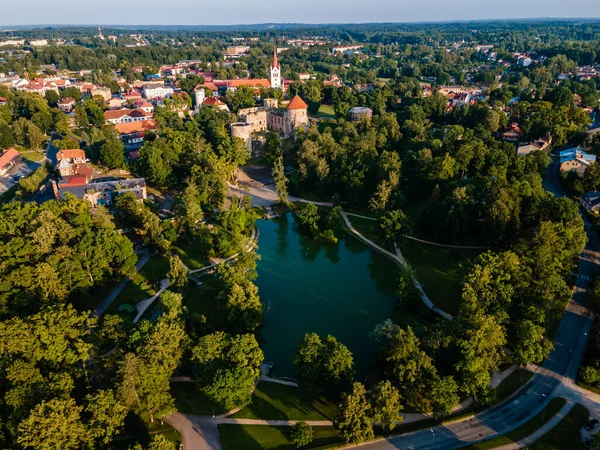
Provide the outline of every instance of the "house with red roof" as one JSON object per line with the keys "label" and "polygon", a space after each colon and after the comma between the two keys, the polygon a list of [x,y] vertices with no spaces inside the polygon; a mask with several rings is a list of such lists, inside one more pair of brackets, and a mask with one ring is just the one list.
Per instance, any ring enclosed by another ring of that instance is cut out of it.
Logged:
{"label": "house with red roof", "polygon": [[66,97],[66,98],[60,100],[57,104],[58,108],[62,111],[66,113],[68,113],[72,111],[75,107],[76,102],[74,98],[70,97]]}
{"label": "house with red roof", "polygon": [[109,110],[104,112],[104,116],[106,121],[113,124],[120,124],[134,122],[144,121],[152,119],[153,115],[150,111],[150,113],[142,109],[122,109],[118,110]]}
{"label": "house with red roof", "polygon": [[20,158],[20,154],[15,148],[9,148],[5,150],[0,155],[0,176],[6,175],[10,170],[12,168],[16,165]]}

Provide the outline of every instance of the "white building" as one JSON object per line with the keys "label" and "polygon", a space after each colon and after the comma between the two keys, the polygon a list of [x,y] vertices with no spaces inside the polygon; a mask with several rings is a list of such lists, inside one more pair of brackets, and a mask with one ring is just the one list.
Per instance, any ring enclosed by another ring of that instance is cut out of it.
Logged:
{"label": "white building", "polygon": [[153,86],[145,85],[143,88],[143,94],[145,98],[153,98],[158,97],[163,98],[172,96],[174,91],[171,87],[163,86]]}
{"label": "white building", "polygon": [[271,87],[275,89],[282,89],[281,68],[278,62],[277,57],[277,49],[275,46],[274,53],[274,58],[272,63],[270,67],[270,79]]}
{"label": "white building", "polygon": [[48,45],[48,41],[45,39],[40,39],[36,40],[31,40],[29,41],[29,45],[35,47],[41,47],[46,46]]}

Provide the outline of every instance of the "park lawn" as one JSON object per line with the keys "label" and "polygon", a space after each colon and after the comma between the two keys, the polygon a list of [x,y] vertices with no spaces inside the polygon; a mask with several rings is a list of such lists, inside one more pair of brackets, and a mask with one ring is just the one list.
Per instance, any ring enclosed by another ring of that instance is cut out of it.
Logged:
{"label": "park lawn", "polygon": [[215,279],[208,276],[202,277],[203,285],[199,287],[191,283],[184,293],[184,305],[190,314],[196,314],[205,316],[207,324],[211,324],[211,329],[215,330],[221,330],[223,325],[223,313],[221,307],[221,303],[217,297],[218,291],[215,287]]}
{"label": "park lawn", "polygon": [[178,412],[185,414],[200,415],[205,415],[220,414],[226,412],[221,409],[213,405],[197,387],[195,383],[191,382],[174,382],[170,384],[170,391],[175,401],[175,406]]}
{"label": "park lawn", "polygon": [[207,256],[196,246],[192,242],[181,239],[177,241],[176,245],[172,247],[173,251],[177,254],[186,266],[191,270],[196,270],[208,266],[210,262]]}
{"label": "park lawn", "polygon": [[390,245],[381,237],[379,225],[379,220],[371,220],[350,215],[349,214],[348,218],[355,229],[361,234],[367,238],[371,240],[381,247],[389,251],[394,252],[393,246]]}
{"label": "park lawn", "polygon": [[[219,424],[219,431],[220,439],[223,450],[288,450],[297,448],[288,438],[291,427],[278,427],[258,425],[239,425]],[[332,427],[313,427],[313,442],[301,448],[306,449],[327,449],[340,447],[343,443],[336,430]]]}
{"label": "park lawn", "polygon": [[336,405],[329,402],[322,398],[317,400],[311,400],[304,397],[301,393],[298,388],[275,383],[261,382],[254,391],[251,404],[240,411],[232,415],[233,418],[241,418],[271,420],[333,420],[337,409]]}
{"label": "park lawn", "polygon": [[[510,432],[500,436],[465,447],[466,450],[487,450],[516,442],[528,436],[537,430],[553,417],[565,404],[566,400],[562,398],[553,398],[549,403],[547,407],[527,422]],[[571,448],[569,446],[565,447],[554,447],[557,448]]]}
{"label": "park lawn", "polygon": [[113,442],[111,448],[118,450],[122,449],[125,450],[133,448],[136,443],[142,443],[146,449],[153,435],[161,434],[178,447],[182,442],[182,438],[179,432],[169,424],[163,423],[159,420],[155,420],[154,423],[151,423],[146,430],[137,430],[140,432],[135,432],[128,434],[118,436]]}
{"label": "park lawn", "polygon": [[513,394],[530,380],[533,375],[534,374],[524,369],[518,369],[518,370],[509,375],[506,379],[504,379],[496,389],[496,400],[498,404]]}
{"label": "park lawn", "polygon": [[125,287],[108,308],[106,312],[111,314],[115,314],[119,313],[119,308],[121,305],[128,304],[135,307],[135,305],[141,301],[151,297],[157,292],[152,285],[148,284],[144,278],[140,273],[136,273],[130,282],[127,283]]}
{"label": "park lawn", "polygon": [[461,293],[461,273],[460,264],[480,254],[481,250],[445,248],[406,239],[401,248],[403,255],[415,271],[418,280],[427,295],[434,304],[450,314],[454,314],[458,312]]}
{"label": "park lawn", "polygon": [[30,150],[26,150],[21,152],[20,153],[21,156],[25,161],[30,162],[39,162],[43,160],[44,158],[44,153],[41,151]]}
{"label": "park lawn", "polygon": [[336,119],[336,117],[333,105],[326,105],[322,104],[322,106],[321,104],[317,113],[313,115],[310,116],[312,117],[321,118],[332,119]]}
{"label": "park lawn", "polygon": [[170,269],[169,260],[168,256],[156,255],[150,258],[138,272],[147,282],[154,283],[166,278]]}
{"label": "park lawn", "polygon": [[580,432],[581,428],[585,426],[589,419],[589,412],[583,405],[576,404],[567,415],[563,418],[561,422],[535,443],[529,447],[532,450],[540,450],[552,448],[575,450],[584,449],[585,447],[582,442]]}

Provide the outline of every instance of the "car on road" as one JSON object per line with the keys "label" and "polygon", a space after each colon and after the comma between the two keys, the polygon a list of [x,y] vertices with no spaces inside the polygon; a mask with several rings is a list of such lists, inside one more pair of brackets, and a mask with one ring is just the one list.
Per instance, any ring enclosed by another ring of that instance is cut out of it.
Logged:
{"label": "car on road", "polygon": [[16,182],[18,181],[24,177],[22,174],[16,174],[12,176],[11,179]]}
{"label": "car on road", "polygon": [[586,430],[591,431],[598,427],[600,425],[600,421],[597,419],[593,419],[587,423],[585,427]]}

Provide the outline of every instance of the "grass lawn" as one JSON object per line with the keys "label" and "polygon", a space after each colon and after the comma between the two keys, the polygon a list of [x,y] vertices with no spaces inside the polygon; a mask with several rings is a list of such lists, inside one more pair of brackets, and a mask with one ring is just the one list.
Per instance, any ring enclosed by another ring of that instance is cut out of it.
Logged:
{"label": "grass lawn", "polygon": [[532,450],[540,450],[552,448],[576,450],[585,448],[581,440],[580,430],[589,421],[589,412],[583,405],[576,404],[573,408],[561,422],[535,443],[529,447]]}
{"label": "grass lawn", "polygon": [[[274,450],[295,449],[296,447],[288,438],[291,427],[277,427],[254,425],[226,425],[220,424],[219,431],[221,443],[224,450]],[[313,427],[313,442],[307,446],[301,448],[306,449],[322,449],[335,448],[341,446],[343,442],[336,431],[333,427]]]}
{"label": "grass lawn", "polygon": [[192,270],[199,269],[210,264],[208,257],[192,242],[181,239],[177,241],[176,246],[172,247],[173,251],[179,256],[186,266]]}
{"label": "grass lawn", "polygon": [[168,256],[161,256],[155,255],[149,259],[146,263],[138,273],[148,282],[153,283],[159,282],[160,280],[165,279],[170,269]]}
{"label": "grass lawn", "polygon": [[153,435],[161,434],[171,442],[177,445],[176,449],[182,442],[182,438],[179,432],[171,426],[165,423],[161,423],[159,420],[155,420],[155,422],[149,425],[146,430],[137,434],[130,434],[117,437],[113,443],[111,448],[118,450],[122,449],[125,450],[133,448],[136,443],[141,443],[146,449]]}
{"label": "grass lawn", "polygon": [[175,406],[178,412],[195,415],[205,415],[220,414],[224,412],[220,408],[216,407],[205,397],[203,393],[198,390],[195,383],[191,382],[175,382],[170,384],[171,390],[170,388],[171,394],[175,400]]}
{"label": "grass lawn", "polygon": [[317,113],[313,115],[309,115],[312,117],[321,118],[333,119],[336,119],[336,117],[333,105],[325,105],[321,104],[319,109]]}
{"label": "grass lawn", "polygon": [[44,156],[43,152],[39,151],[31,150],[21,151],[21,156],[25,161],[32,162],[37,162],[41,161],[44,157]]}
{"label": "grass lawn", "polygon": [[15,184],[12,186],[0,195],[0,204],[2,204],[9,203],[16,195],[19,188],[19,184]]}
{"label": "grass lawn", "polygon": [[242,418],[272,420],[333,420],[338,407],[324,399],[315,400],[311,400],[304,398],[298,388],[274,383],[270,383],[260,382],[252,396],[252,403],[248,406],[230,417]]}
{"label": "grass lawn", "polygon": [[[553,398],[546,408],[545,411],[543,410],[527,422],[514,430],[506,434],[486,441],[480,442],[464,448],[468,450],[486,450],[516,442],[528,436],[537,430],[555,415],[562,407],[567,402],[562,398]],[[571,448],[570,446],[562,447],[558,446],[552,448]]]}
{"label": "grass lawn", "polygon": [[461,293],[461,277],[460,264],[482,252],[478,250],[443,248],[410,240],[406,240],[401,246],[401,250],[404,256],[416,272],[417,278],[422,285],[425,292],[434,304],[451,314],[457,314]]}
{"label": "grass lawn", "polygon": [[509,397],[521,387],[525,385],[529,381],[534,374],[524,369],[518,369],[501,382],[501,383],[496,389],[496,397],[498,404],[504,400]]}
{"label": "grass lawn", "polygon": [[106,312],[110,314],[117,314],[119,311],[119,307],[124,304],[128,304],[134,306],[141,301],[153,296],[156,292],[153,285],[149,284],[140,273],[136,273],[131,282],[129,282],[109,307]]}
{"label": "grass lawn", "polygon": [[371,240],[381,247],[385,249],[393,252],[394,250],[392,246],[384,242],[384,240],[381,236],[379,232],[379,221],[366,219],[354,216],[348,216],[348,218],[355,229],[360,233],[367,238]]}

